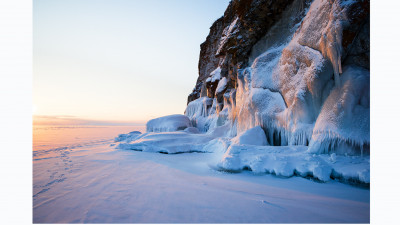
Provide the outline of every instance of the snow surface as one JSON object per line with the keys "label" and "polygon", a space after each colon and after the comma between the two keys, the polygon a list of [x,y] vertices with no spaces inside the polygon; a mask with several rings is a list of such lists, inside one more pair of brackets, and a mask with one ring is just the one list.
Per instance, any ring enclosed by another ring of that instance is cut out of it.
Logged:
{"label": "snow surface", "polygon": [[[255,175],[246,171],[238,174],[219,171],[210,167],[209,162],[213,162],[222,152],[176,154],[170,155],[114,149],[112,139],[105,140],[91,139],[90,144],[69,148],[66,144],[64,148],[41,150],[33,160],[33,223],[40,223],[369,223],[370,211],[370,190],[332,181],[325,183],[319,183],[298,177],[283,179],[267,174]],[[229,138],[218,138],[209,142],[215,147],[217,142],[224,149]],[[341,156],[336,156],[339,162]],[[255,146],[259,148],[269,146]]]}

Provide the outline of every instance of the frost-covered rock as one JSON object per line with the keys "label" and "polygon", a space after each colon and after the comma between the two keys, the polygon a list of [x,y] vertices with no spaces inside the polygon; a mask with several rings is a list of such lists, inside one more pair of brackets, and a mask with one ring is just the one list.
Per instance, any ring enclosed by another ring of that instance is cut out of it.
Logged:
{"label": "frost-covered rock", "polygon": [[154,119],[151,120],[146,123],[146,131],[149,132],[169,132],[174,131],[183,130],[189,127],[192,127],[190,120],[187,116],[183,115],[181,115],[175,114],[177,115],[172,115],[161,117]]}

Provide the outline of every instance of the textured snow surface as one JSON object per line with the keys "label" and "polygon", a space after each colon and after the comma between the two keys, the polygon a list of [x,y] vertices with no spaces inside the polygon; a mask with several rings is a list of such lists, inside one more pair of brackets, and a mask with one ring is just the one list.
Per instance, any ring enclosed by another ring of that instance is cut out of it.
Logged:
{"label": "textured snow surface", "polygon": [[183,115],[175,114],[177,115],[171,115],[153,119],[147,122],[146,127],[147,132],[166,132],[182,130],[192,126],[190,122],[189,118]]}

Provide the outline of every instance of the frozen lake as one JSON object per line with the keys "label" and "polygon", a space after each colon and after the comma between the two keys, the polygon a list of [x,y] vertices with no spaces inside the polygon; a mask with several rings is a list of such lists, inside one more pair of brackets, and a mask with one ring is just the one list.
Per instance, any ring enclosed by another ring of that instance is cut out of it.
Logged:
{"label": "frozen lake", "polygon": [[171,155],[115,149],[113,138],[119,134],[135,130],[144,131],[144,127],[115,127],[101,126],[61,127],[35,126],[33,133],[33,223],[285,223],[351,223],[356,222],[369,223],[370,211],[370,190],[332,181],[321,183],[298,177],[282,178],[266,174],[255,174],[248,172],[234,174],[216,171],[210,168],[207,163],[213,153],[188,153]]}

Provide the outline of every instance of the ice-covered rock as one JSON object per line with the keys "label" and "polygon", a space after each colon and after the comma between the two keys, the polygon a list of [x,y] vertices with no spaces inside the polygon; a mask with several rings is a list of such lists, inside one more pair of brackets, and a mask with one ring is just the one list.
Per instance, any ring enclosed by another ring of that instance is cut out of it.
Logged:
{"label": "ice-covered rock", "polygon": [[119,145],[116,147],[117,149],[132,150],[148,152],[154,152],[171,154],[193,152],[211,152],[215,151],[211,148],[204,148],[210,141],[221,137],[225,137],[227,132],[228,126],[220,126],[210,130],[206,133],[198,133],[198,129],[191,127],[185,129],[185,130],[170,132],[151,132],[145,133],[136,137],[134,141],[121,141]]}
{"label": "ice-covered rock", "polygon": [[[185,114],[190,120],[193,125],[198,128],[199,131],[204,132],[208,131],[212,122],[215,120],[216,116],[213,112],[216,110],[212,107],[214,106],[215,108],[215,102],[212,98],[204,97],[197,99],[189,103],[185,111]],[[213,116],[209,116],[213,114],[215,115]]]}
{"label": "ice-covered rock", "polygon": [[195,127],[189,127],[187,128],[183,131],[190,133],[195,133],[196,134],[201,132]]}
{"label": "ice-covered rock", "polygon": [[195,134],[182,131],[176,131],[174,132],[167,132],[155,133],[153,132],[144,134],[134,141],[129,143],[120,143],[117,147],[117,149],[132,150],[148,152],[154,152],[172,154],[176,153],[193,152],[202,152],[205,144],[213,138],[207,135]]}
{"label": "ice-covered rock", "polygon": [[177,115],[172,115],[161,117],[154,119],[151,120],[146,123],[146,131],[149,132],[169,132],[174,131],[183,130],[189,127],[192,127],[190,120],[187,116],[183,115],[175,114]]}
{"label": "ice-covered rock", "polygon": [[189,152],[196,151],[213,153],[213,168],[231,171],[240,171],[244,169],[262,173],[266,172],[286,177],[294,176],[313,177],[325,182],[332,178],[353,182],[369,183],[370,104],[369,67],[369,0],[283,0],[279,1],[267,0],[248,1],[232,0],[223,16],[212,25],[207,39],[201,46],[199,65],[199,76],[195,87],[189,96],[185,115],[163,117],[149,121],[147,125],[147,133],[137,136],[129,142],[123,140],[118,147],[124,149],[170,153]]}
{"label": "ice-covered rock", "polygon": [[369,133],[370,127],[370,109],[369,98],[370,94],[369,79],[369,71],[359,67],[354,66],[344,68],[341,78],[341,85],[333,89],[325,102],[317,119],[313,132],[312,139],[310,145],[310,152],[317,153],[329,153],[334,151],[339,154],[354,154],[358,155],[369,154],[369,149],[367,146],[370,141],[370,137]]}
{"label": "ice-covered rock", "polygon": [[[223,29],[217,28],[220,35],[218,47],[213,49],[220,60],[213,73],[207,77],[209,83],[213,78],[218,70],[222,78],[216,88],[217,95],[207,100],[208,104],[189,103],[186,113],[196,108],[208,113],[190,114],[191,121],[200,121],[201,129],[207,130],[217,120],[229,120],[232,125],[232,134],[241,133],[256,126],[262,126],[271,145],[299,145],[310,146],[310,152],[316,153],[357,154],[369,154],[369,148],[369,53],[369,1],[321,0],[294,0],[287,3],[264,0],[248,3],[235,0],[231,2],[224,16]],[[343,112],[338,108],[334,109],[336,102],[342,102],[347,111]],[[350,122],[359,121],[362,125],[351,130]],[[347,78],[357,76],[359,86]],[[268,15],[269,24],[262,23],[263,15]],[[226,87],[223,78],[235,85]],[[212,39],[217,39],[215,31],[211,30]],[[364,103],[359,104],[352,99],[358,99]],[[219,99],[226,94],[223,104]],[[207,58],[202,51],[200,59]],[[350,93],[339,97],[337,93]],[[200,74],[198,83],[205,76]],[[360,113],[352,112],[353,108]],[[215,55],[209,52],[210,57]]]}
{"label": "ice-covered rock", "polygon": [[268,144],[267,139],[263,130],[260,126],[256,126],[242,133],[237,135],[236,137],[232,139],[232,143],[237,144],[256,145],[262,146]]}

